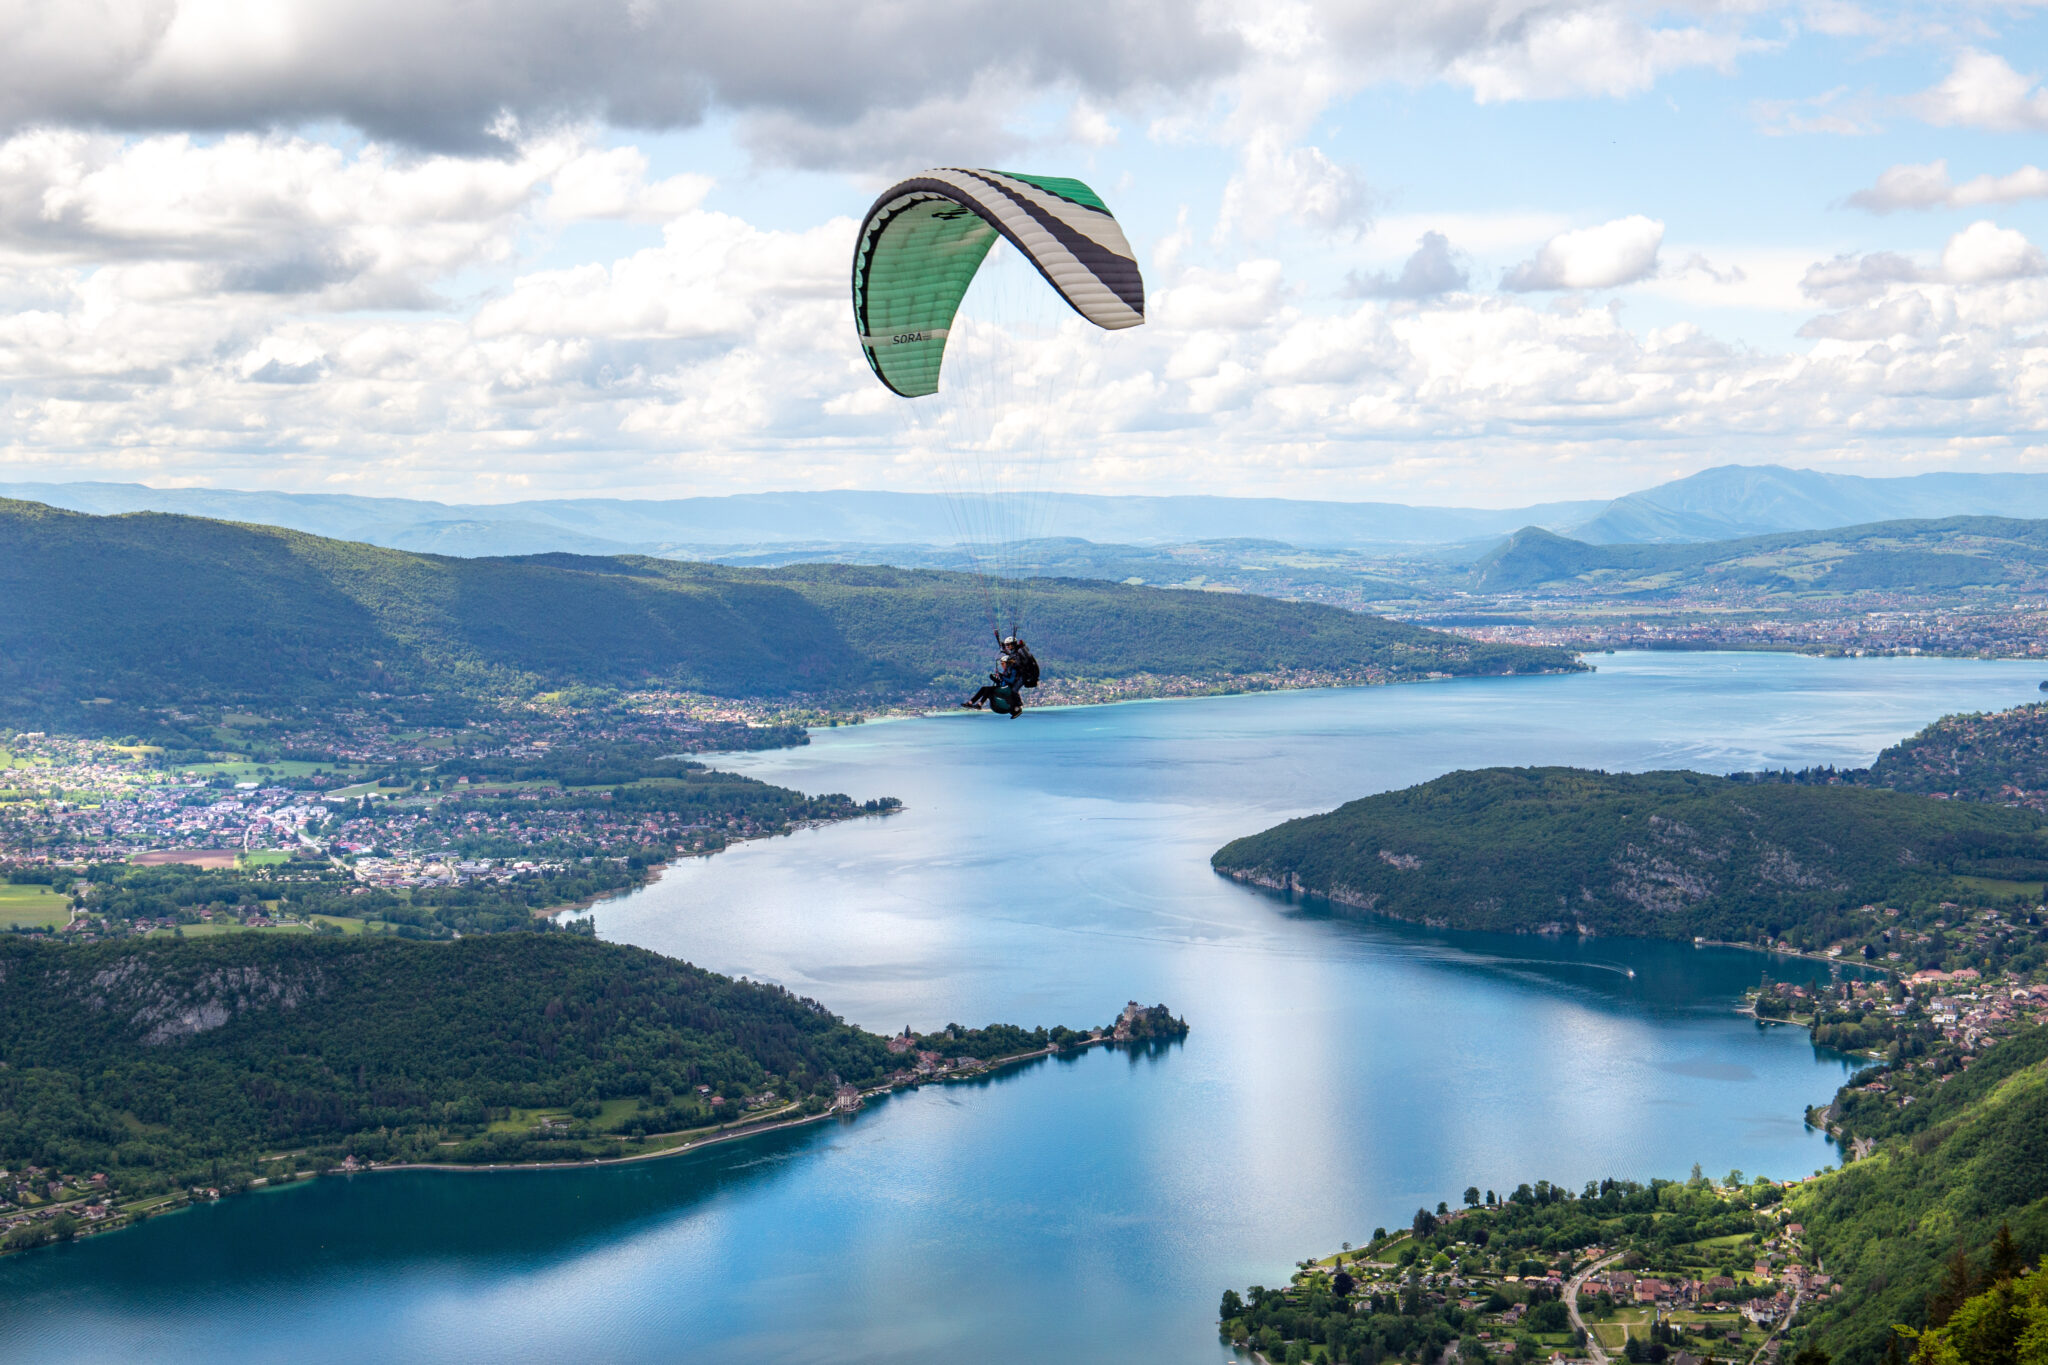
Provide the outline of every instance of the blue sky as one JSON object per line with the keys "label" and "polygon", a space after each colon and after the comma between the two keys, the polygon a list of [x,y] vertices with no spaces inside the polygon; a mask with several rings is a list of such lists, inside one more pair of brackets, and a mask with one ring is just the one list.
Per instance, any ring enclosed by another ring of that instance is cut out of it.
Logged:
{"label": "blue sky", "polygon": [[[482,12],[459,4],[113,0],[107,18],[29,11],[0,60],[0,479],[114,479],[487,500],[546,494],[672,495],[801,487],[938,487],[966,447],[998,461],[1053,450],[1048,477],[1082,491],[1193,491],[1489,504],[1615,494],[1717,464],[1775,462],[1861,473],[2048,468],[2048,87],[2048,10],[2032,6],[1632,5],[1614,0],[1037,5],[905,3],[886,13],[774,0],[740,12],[679,0],[501,0]],[[891,179],[927,164],[976,164],[1082,176],[1110,199],[1148,274],[1148,326],[1110,337],[980,335],[989,352],[1054,376],[1025,399],[985,392],[970,423],[958,394],[910,416],[889,410],[853,345],[843,283],[855,218]]]}

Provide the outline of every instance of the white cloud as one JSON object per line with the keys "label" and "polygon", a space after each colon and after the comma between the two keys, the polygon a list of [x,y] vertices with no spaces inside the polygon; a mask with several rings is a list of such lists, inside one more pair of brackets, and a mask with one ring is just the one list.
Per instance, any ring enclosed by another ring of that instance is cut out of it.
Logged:
{"label": "white cloud", "polygon": [[250,129],[341,119],[379,138],[440,147],[478,147],[508,113],[524,126],[597,117],[624,127],[694,126],[713,108],[776,116],[820,130],[856,123],[864,113],[959,99],[992,77],[1114,98],[1143,89],[1186,85],[1229,70],[1240,48],[1233,34],[1166,0],[1047,0],[1024,8],[997,0],[910,0],[881,8],[786,1],[739,7],[702,0],[500,0],[483,13],[463,0],[98,0],[94,3],[13,5],[0,19],[0,126],[64,123],[122,127]]}
{"label": "white cloud", "polygon": [[1847,203],[1880,215],[1902,209],[1958,208],[2019,202],[2027,199],[2048,197],[2048,172],[2030,164],[2003,176],[1982,174],[1960,185],[1951,183],[1946,159],[1923,164],[1898,164],[1884,171],[1873,186],[1849,196]]}
{"label": "white cloud", "polygon": [[1241,262],[1230,272],[1201,268],[1188,269],[1170,287],[1155,292],[1148,304],[1149,319],[1176,331],[1241,330],[1258,327],[1273,317],[1280,308],[1284,278],[1283,266],[1277,259],[1263,259]]}
{"label": "white cloud", "polygon": [[1405,261],[1399,274],[1348,272],[1345,292],[1353,297],[1420,299],[1466,289],[1469,284],[1469,271],[1462,253],[1453,248],[1448,238],[1440,232],[1430,231],[1422,235],[1414,252]]}
{"label": "white cloud", "polygon": [[2048,131],[2048,89],[2043,89],[2032,76],[2019,73],[1999,55],[1968,48],[1957,57],[1946,79],[1908,101],[1908,106],[1924,120],[1942,126],[1961,126],[1997,131]]}
{"label": "white cloud", "polygon": [[485,23],[467,0],[45,0],[0,11],[0,132],[50,125],[146,130],[262,131],[340,120],[385,143],[470,151],[507,140],[506,133],[592,120],[626,128],[692,128],[717,113],[737,117],[736,139],[770,164],[888,172],[912,160],[989,159],[1032,140],[1020,123],[1044,95],[1078,102],[1063,135],[1084,145],[1106,145],[1113,110],[1151,123],[1202,124],[1213,100],[1235,108],[1233,143],[1265,130],[1287,146],[1329,101],[1381,77],[1450,80],[1483,102],[1640,94],[1667,73],[1701,66],[1727,71],[1740,54],[1772,45],[1745,32],[1746,6],[1675,24],[1628,0],[1211,0],[1193,5],[1167,0],[908,0],[880,7],[774,0],[738,7],[706,0],[496,0]]}
{"label": "white cloud", "polygon": [[328,143],[280,135],[234,134],[205,143],[183,133],[128,140],[72,130],[37,129],[0,142],[0,263],[118,264],[156,263],[151,289],[200,297],[239,293],[318,296],[327,308],[438,306],[433,283],[463,269],[509,261],[543,194],[550,219],[668,218],[698,204],[711,182],[697,175],[649,183],[644,155],[634,149],[597,149],[582,135],[565,134],[522,145],[513,156],[476,158],[395,153],[373,144],[351,155]]}
{"label": "white cloud", "polygon": [[1838,256],[1829,261],[1816,263],[1807,270],[1801,282],[1802,291],[1817,301],[1832,307],[1843,307],[1864,302],[1885,295],[1894,284],[1919,281],[1927,278],[1927,272],[1904,256],[1889,251]]}
{"label": "white cloud", "polygon": [[1638,214],[1598,226],[1562,233],[1551,238],[1533,257],[1506,272],[1501,287],[1516,292],[1613,288],[1645,279],[1656,271],[1665,229],[1663,223]]}
{"label": "white cloud", "polygon": [[1240,168],[1225,187],[1215,239],[1222,243],[1235,235],[1256,240],[1270,236],[1282,223],[1295,222],[1327,234],[1362,232],[1369,220],[1373,198],[1362,174],[1354,167],[1338,163],[1314,146],[1283,147],[1276,135],[1264,132],[1254,135],[1242,151]]}
{"label": "white cloud", "polygon": [[2001,228],[1989,221],[1979,221],[1953,236],[1944,249],[1942,263],[1944,277],[1955,284],[1972,284],[2019,279],[2048,273],[2048,258],[2019,231]]}
{"label": "white cloud", "polygon": [[1549,11],[1539,10],[1517,17],[1517,22],[1494,43],[1450,61],[1447,74],[1453,81],[1470,86],[1479,103],[1592,95],[1623,97],[1649,90],[1661,76],[1677,70],[1705,66],[1727,71],[1741,53],[1761,46],[1733,31],[1649,27],[1626,5],[1603,5]]}

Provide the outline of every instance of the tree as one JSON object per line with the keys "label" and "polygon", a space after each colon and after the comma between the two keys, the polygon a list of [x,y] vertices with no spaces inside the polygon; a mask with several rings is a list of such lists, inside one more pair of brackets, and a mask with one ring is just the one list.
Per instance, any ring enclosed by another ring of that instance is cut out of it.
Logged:
{"label": "tree", "polygon": [[1831,1355],[1813,1342],[1809,1341],[1800,1346],[1796,1353],[1791,1357],[1792,1365],[1830,1365]]}
{"label": "tree", "polygon": [[1481,1195],[1477,1186],[1468,1186],[1463,1193],[1463,1203],[1468,1207],[1477,1207],[1481,1200]]}
{"label": "tree", "polygon": [[1418,1208],[1411,1223],[1411,1231],[1416,1238],[1426,1238],[1433,1234],[1437,1225],[1437,1218],[1426,1208]]}
{"label": "tree", "polygon": [[1969,1297],[1975,1285],[1975,1278],[1964,1246],[1959,1239],[1955,1250],[1946,1264],[1940,1284],[1926,1302],[1926,1312],[1929,1325],[1936,1327],[1942,1326]]}
{"label": "tree", "polygon": [[1448,1204],[1444,1201],[1439,1201],[1435,1211],[1436,1216],[1440,1218],[1448,1215],[1449,1211]]}
{"label": "tree", "polygon": [[1244,1302],[1236,1290],[1225,1290],[1222,1294],[1219,1317],[1224,1323],[1242,1316],[1244,1311]]}
{"label": "tree", "polygon": [[2012,1280],[2024,1272],[2025,1267],[2010,1230],[2009,1223],[2002,1223],[1989,1252],[1988,1277],[1993,1283]]}

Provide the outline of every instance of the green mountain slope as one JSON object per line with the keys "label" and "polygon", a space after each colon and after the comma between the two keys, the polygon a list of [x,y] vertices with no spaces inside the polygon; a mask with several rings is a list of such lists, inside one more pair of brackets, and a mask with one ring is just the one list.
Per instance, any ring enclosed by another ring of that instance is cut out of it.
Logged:
{"label": "green mountain slope", "polygon": [[[853,1083],[875,1081],[888,1068],[884,1042],[777,988],[730,980],[650,952],[567,933],[487,935],[446,943],[265,933],[56,947],[0,938],[0,1165],[36,1159],[71,1170],[177,1169],[214,1157],[246,1159],[260,1149],[351,1141],[367,1157],[409,1137],[434,1148],[426,1127],[477,1133],[487,1109],[654,1096],[695,1096],[699,1084],[734,1095],[775,1087],[784,1095],[829,1092],[832,1075]],[[684,1099],[690,1111],[654,1120],[678,1128],[703,1115],[695,1098]]]}
{"label": "green mountain slope", "polygon": [[1957,875],[2038,876],[2048,869],[2048,818],[2032,812],[1846,786],[1763,785],[1693,773],[1610,774],[1563,768],[1467,771],[1286,823],[1226,845],[1211,858],[1217,871],[1249,883],[1322,895],[1342,907],[1456,928],[1751,940],[1804,925],[1828,942],[1830,917],[1868,902],[1924,900]]}
{"label": "green mountain slope", "polygon": [[1949,794],[1963,799],[1997,801],[2037,800],[2048,792],[2048,704],[2034,704],[1996,713],[1947,717],[1882,752],[1867,772],[1856,776],[1869,784],[1901,790]]}
{"label": "green mountain slope", "polygon": [[[290,707],[363,692],[533,689],[582,683],[624,686],[653,682],[735,697],[820,693],[892,696],[971,678],[986,664],[989,620],[977,580],[965,575],[824,564],[755,570],[636,557],[546,556],[452,560],[266,528],[155,513],[98,517],[0,501],[0,717],[62,716],[99,697],[129,709],[191,700]],[[1026,634],[1055,675],[1086,679],[1149,673],[1207,677],[1294,669],[1362,676],[1529,672],[1578,667],[1566,652],[1481,644],[1336,609],[1236,595],[1050,579],[1033,589]]]}
{"label": "green mountain slope", "polygon": [[1923,1325],[1928,1299],[1941,1280],[1944,1264],[1960,1245],[1980,1266],[2001,1225],[2009,1225],[2015,1241],[2030,1263],[2048,1250],[2048,1030],[2036,1029],[2001,1043],[1969,1069],[1951,1078],[1925,1101],[1879,1119],[1874,1113],[1852,1121],[1852,1131],[1885,1139],[1875,1155],[1799,1188],[1789,1202],[1806,1227],[1808,1244],[1845,1289],[1803,1316],[1804,1331],[1845,1365],[1874,1365],[1885,1357],[1891,1324]]}
{"label": "green mountain slope", "polygon": [[1798,531],[1695,544],[1590,544],[1535,527],[1524,528],[1475,565],[1478,586],[1490,592],[1517,591],[1540,587],[1598,593],[1658,594],[1721,587],[1762,588],[1788,594],[1828,594],[1877,590],[1926,591],[1999,584],[2022,585],[2048,574],[2048,521],[1976,516],[1884,522],[1820,531]]}

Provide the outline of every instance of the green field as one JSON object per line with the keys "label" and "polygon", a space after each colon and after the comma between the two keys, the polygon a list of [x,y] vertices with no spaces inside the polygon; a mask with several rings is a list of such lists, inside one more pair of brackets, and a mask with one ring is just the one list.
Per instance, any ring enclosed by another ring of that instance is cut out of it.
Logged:
{"label": "green field", "polygon": [[594,1128],[600,1130],[626,1126],[629,1120],[639,1112],[640,1102],[637,1098],[616,1098],[602,1101],[602,1112],[592,1120],[573,1120],[567,1109],[547,1108],[512,1108],[508,1118],[491,1123],[488,1130],[492,1133],[524,1133],[530,1131],[544,1118],[567,1122],[587,1122]]}
{"label": "green field", "polygon": [[310,931],[307,926],[300,924],[273,925],[266,928],[254,929],[237,922],[216,922],[218,923],[187,924],[175,929],[158,928],[151,931],[147,937],[156,938],[179,937],[182,929],[182,938],[200,938],[243,933],[306,933]]}
{"label": "green field", "polygon": [[2041,881],[2019,881],[1970,876],[1959,876],[1954,879],[1960,884],[1980,894],[1998,896],[2024,896],[2030,898],[2040,898],[2048,884]]}
{"label": "green field", "polygon": [[340,929],[344,934],[360,935],[366,932],[366,923],[362,918],[324,915],[314,915],[309,917],[317,923],[333,926]]}
{"label": "green field", "polygon": [[329,798],[336,797],[354,798],[374,793],[379,793],[390,799],[393,795],[407,794],[408,789],[381,787],[374,780],[334,790],[323,794]]}
{"label": "green field", "polygon": [[237,856],[237,866],[241,868],[276,866],[287,864],[291,861],[291,856],[288,852],[267,850],[241,852]]}
{"label": "green field", "polygon": [[50,887],[39,885],[21,885],[0,883],[0,926],[11,926],[61,928],[70,918],[70,897],[53,892]]}
{"label": "green field", "polygon": [[234,781],[263,781],[269,777],[306,777],[316,772],[329,773],[348,773],[351,765],[312,761],[276,760],[259,763],[242,758],[195,765],[182,770],[205,777],[225,776]]}

